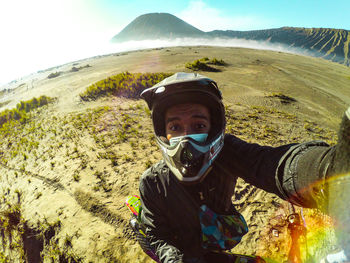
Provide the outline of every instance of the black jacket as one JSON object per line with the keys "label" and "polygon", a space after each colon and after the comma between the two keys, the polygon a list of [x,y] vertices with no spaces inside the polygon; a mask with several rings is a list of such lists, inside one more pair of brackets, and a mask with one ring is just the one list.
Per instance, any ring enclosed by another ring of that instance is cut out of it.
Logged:
{"label": "black jacket", "polygon": [[291,144],[278,147],[262,146],[245,142],[232,135],[226,135],[223,149],[213,164],[213,168],[203,181],[199,184],[188,186],[181,184],[170,171],[165,162],[161,161],[146,171],[143,175],[140,182],[140,194],[143,208],[141,218],[146,229],[146,233],[161,262],[185,262],[190,258],[201,258],[205,252],[201,246],[201,230],[198,216],[199,206],[205,204],[219,214],[228,214],[234,209],[231,201],[237,178],[241,177],[247,182],[268,192],[273,193],[284,199],[305,207],[316,207],[317,193],[310,191],[300,191],[302,189],[326,175],[328,165],[332,160],[334,153],[334,147],[330,147],[326,144],[318,141],[301,144]]}

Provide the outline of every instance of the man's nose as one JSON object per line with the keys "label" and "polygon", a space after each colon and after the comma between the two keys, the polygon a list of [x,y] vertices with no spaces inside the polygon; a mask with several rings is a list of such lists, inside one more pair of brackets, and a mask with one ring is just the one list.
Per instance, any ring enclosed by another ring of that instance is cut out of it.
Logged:
{"label": "man's nose", "polygon": [[192,129],[190,125],[185,125],[184,128],[184,135],[183,133],[184,137],[186,135],[193,134],[193,133]]}

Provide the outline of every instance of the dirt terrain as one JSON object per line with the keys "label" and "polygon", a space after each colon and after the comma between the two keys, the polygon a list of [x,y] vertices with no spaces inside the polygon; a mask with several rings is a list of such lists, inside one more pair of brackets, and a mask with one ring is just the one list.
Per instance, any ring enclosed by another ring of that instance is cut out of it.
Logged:
{"label": "dirt terrain", "polygon": [[[115,54],[91,58],[60,66],[30,75],[4,86],[0,94],[0,111],[15,108],[17,103],[44,95],[57,98],[55,102],[37,110],[26,124],[20,125],[7,134],[0,134],[0,224],[1,230],[0,262],[151,262],[135,242],[127,226],[130,215],[124,204],[126,197],[131,194],[137,194],[139,178],[147,167],[160,160],[161,156],[153,137],[149,113],[143,101],[116,97],[106,97],[85,103],[79,96],[90,84],[113,75],[127,71],[134,73],[188,71],[184,64],[204,57],[222,59],[226,62],[226,66],[216,66],[217,72],[198,72],[216,80],[223,94],[227,112],[227,131],[250,142],[273,146],[311,140],[322,140],[335,145],[338,124],[344,111],[350,104],[350,68],[324,60],[286,53],[239,48],[213,47],[196,47],[178,47],[153,49]],[[233,252],[265,256],[276,262],[286,261],[291,241],[285,220],[288,213],[287,203],[240,180],[233,198],[234,204],[247,220],[250,230]],[[318,260],[333,248],[334,239],[330,219],[316,210],[303,209],[308,232],[308,253]],[[58,76],[48,78],[51,73]],[[306,257],[306,249],[301,253]]]}

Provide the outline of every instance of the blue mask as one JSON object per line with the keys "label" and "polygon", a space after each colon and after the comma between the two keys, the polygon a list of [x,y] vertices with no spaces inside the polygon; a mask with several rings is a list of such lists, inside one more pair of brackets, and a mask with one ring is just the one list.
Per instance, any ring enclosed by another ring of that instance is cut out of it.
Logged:
{"label": "blue mask", "polygon": [[186,138],[190,138],[198,142],[205,142],[208,136],[208,134],[206,133],[203,133],[199,134],[193,134],[182,136],[174,137],[169,140],[171,146],[174,145],[182,139],[188,137]]}

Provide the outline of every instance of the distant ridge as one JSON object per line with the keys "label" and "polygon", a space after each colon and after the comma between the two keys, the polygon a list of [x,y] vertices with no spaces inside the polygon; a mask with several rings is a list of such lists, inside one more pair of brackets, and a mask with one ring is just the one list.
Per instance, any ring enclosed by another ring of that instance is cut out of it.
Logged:
{"label": "distant ridge", "polygon": [[350,56],[349,51],[350,35],[350,31],[339,29],[317,28],[304,28],[282,27],[284,28],[262,30],[246,31],[231,31],[229,30],[225,31],[217,30],[206,33],[212,37],[239,38],[243,39],[268,41],[272,43],[279,43],[284,44],[290,47],[298,47],[312,52],[313,56],[320,57],[349,66],[350,66]]}
{"label": "distant ridge", "polygon": [[152,13],[142,15],[136,18],[119,33],[110,40],[113,42],[122,42],[134,40],[140,40],[171,39],[183,37],[192,38],[234,38],[250,40],[265,41],[273,43],[279,43],[291,47],[300,48],[310,54],[348,66],[350,66],[350,31],[341,29],[317,28],[301,28],[285,27],[274,29],[259,30],[247,31],[217,30],[206,32],[200,30],[173,15],[166,13]]}

